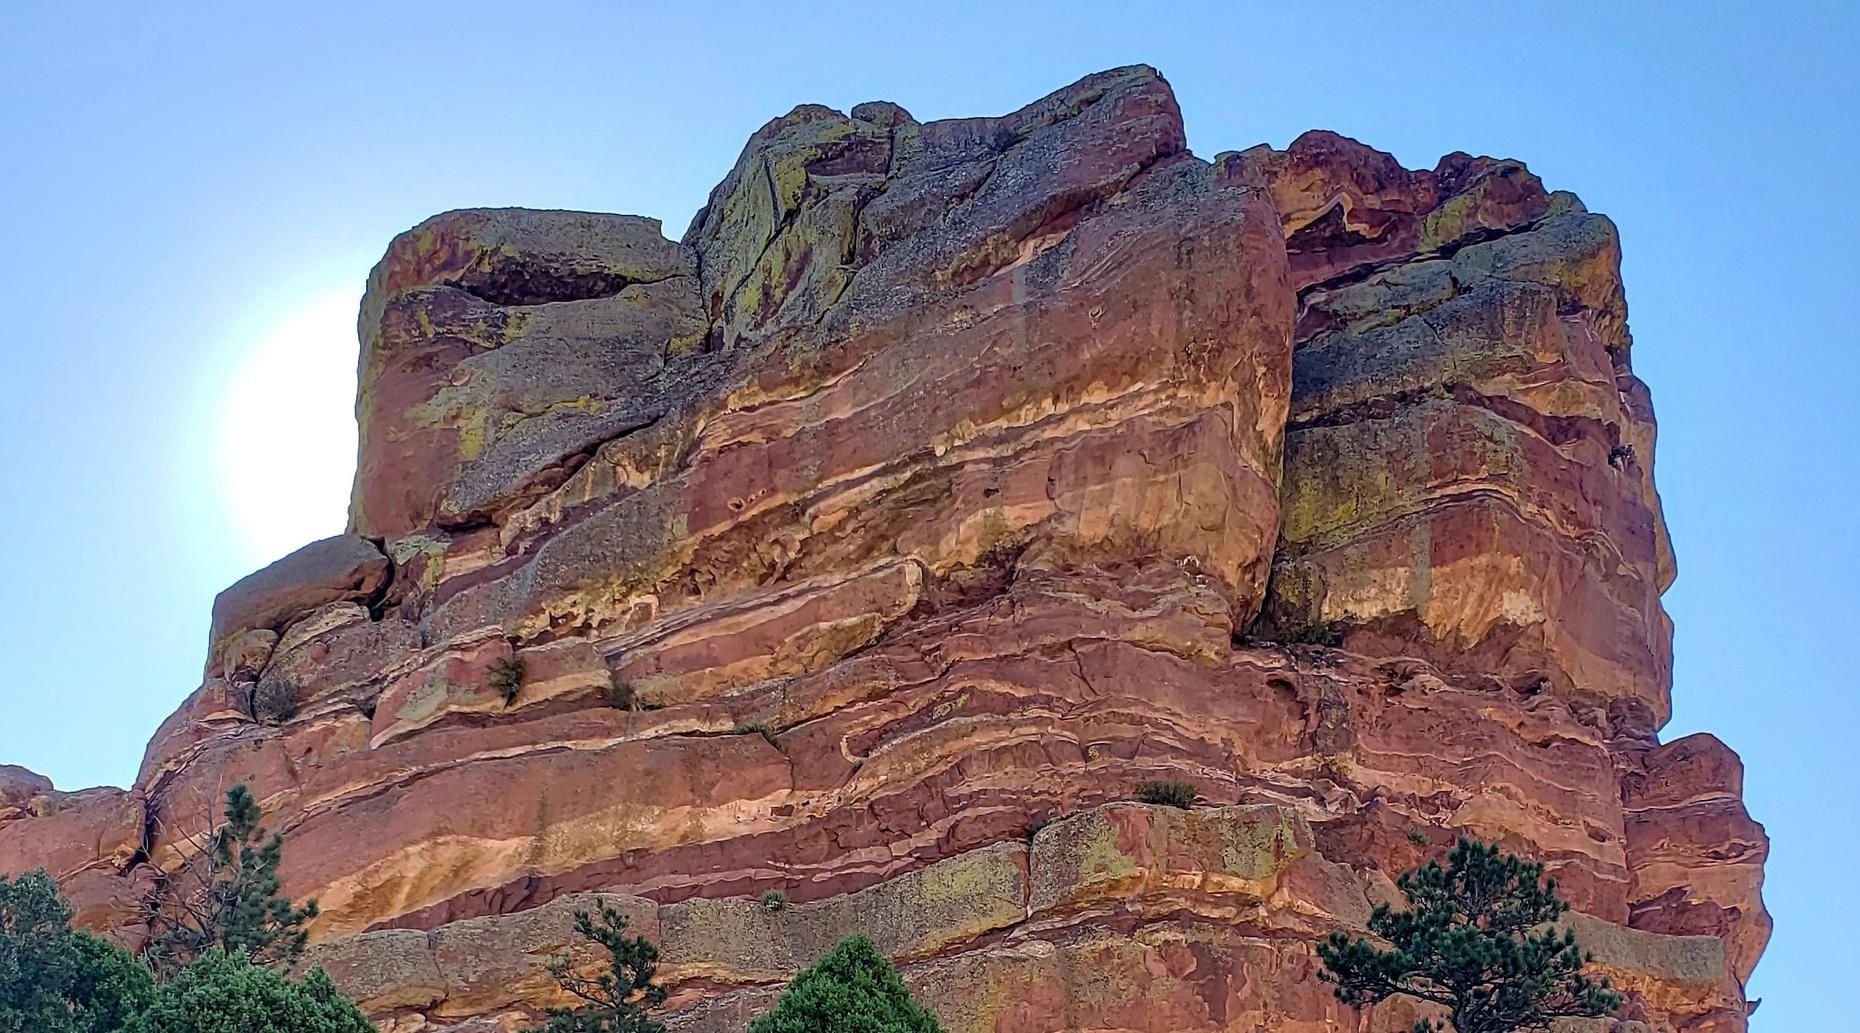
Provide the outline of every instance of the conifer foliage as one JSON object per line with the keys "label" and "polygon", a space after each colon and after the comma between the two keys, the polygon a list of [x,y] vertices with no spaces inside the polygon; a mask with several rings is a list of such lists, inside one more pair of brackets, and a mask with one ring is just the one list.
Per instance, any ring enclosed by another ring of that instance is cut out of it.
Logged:
{"label": "conifer foliage", "polygon": [[153,936],[145,956],[159,974],[168,975],[215,947],[227,954],[242,954],[257,965],[291,967],[299,959],[308,938],[304,925],[318,914],[317,901],[309,900],[299,907],[281,893],[277,870],[282,858],[283,837],[260,826],[262,811],[255,797],[243,783],[228,789],[223,822],[204,839],[192,866],[167,878],[147,915]]}
{"label": "conifer foliage", "polygon": [[229,954],[214,946],[161,985],[147,1005],[124,1028],[122,1033],[376,1033],[376,1029],[354,1002],[341,995],[326,975],[316,968],[300,981],[251,962],[240,951]]}
{"label": "conifer foliage", "polygon": [[662,1033],[664,1025],[650,1018],[648,1010],[664,1002],[668,991],[655,982],[658,948],[642,937],[626,935],[626,916],[603,902],[595,914],[579,910],[574,916],[579,935],[605,949],[608,955],[605,970],[591,979],[574,972],[572,955],[565,953],[550,960],[547,967],[559,986],[584,1002],[573,1008],[549,1008],[546,1022],[530,1033]]}
{"label": "conifer foliage", "polygon": [[1555,879],[1544,879],[1544,865],[1499,852],[1498,846],[1463,838],[1448,852],[1444,868],[1437,859],[1404,874],[1396,881],[1409,905],[1404,911],[1378,904],[1368,921],[1369,930],[1391,946],[1384,950],[1366,939],[1335,932],[1317,948],[1324,967],[1320,977],[1336,984],[1336,997],[1355,1007],[1367,1006],[1401,994],[1443,1007],[1446,1020],[1421,1020],[1412,1033],[1497,1033],[1548,1029],[1555,1017],[1602,1017],[1620,1007],[1622,997],[1610,990],[1607,979],[1592,980],[1581,971],[1591,958],[1578,945],[1573,931],[1550,925],[1569,909],[1557,895]]}
{"label": "conifer foliage", "polygon": [[145,1005],[153,990],[153,980],[141,963],[119,947],[71,927],[72,909],[58,894],[55,883],[41,868],[10,880],[0,873],[0,1033],[113,1033]]}
{"label": "conifer foliage", "polygon": [[202,838],[184,893],[170,880],[145,916],[157,935],[142,959],[114,944],[71,927],[73,912],[43,869],[10,880],[0,873],[0,1033],[375,1033],[375,1027],[354,1002],[343,996],[319,968],[299,979],[282,970],[295,962],[305,946],[304,923],[315,914],[314,903],[298,907],[280,893],[276,870],[282,854],[282,838],[258,827],[262,814],[252,793],[238,785],[227,795],[226,823]]}
{"label": "conifer foliage", "polygon": [[856,935],[843,940],[799,974],[789,984],[773,1009],[753,1020],[747,1033],[943,1033],[935,1014],[914,1000],[895,968],[864,935]]}

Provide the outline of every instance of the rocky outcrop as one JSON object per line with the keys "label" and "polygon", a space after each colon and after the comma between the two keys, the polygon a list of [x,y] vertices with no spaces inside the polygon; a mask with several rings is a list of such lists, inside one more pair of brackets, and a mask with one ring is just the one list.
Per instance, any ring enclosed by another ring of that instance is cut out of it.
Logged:
{"label": "rocky outcrop", "polygon": [[[1008,116],[920,123],[894,104],[799,108],[759,130],[680,243],[641,217],[504,209],[443,214],[396,239],[371,277],[361,316],[360,453],[349,534],[315,544],[234,586],[216,602],[206,680],[154,737],[133,788],[61,795],[28,773],[0,771],[0,871],[46,864],[94,924],[130,937],[147,879],[179,863],[228,785],[247,782],[288,837],[287,890],[319,899],[317,958],[394,1033],[511,1030],[557,999],[541,960],[572,945],[570,914],[599,896],[661,945],[676,1029],[737,1029],[818,951],[855,929],[870,933],[954,1031],[1358,1029],[1315,976],[1314,938],[1360,924],[1400,871],[1469,832],[1544,859],[1580,914],[1572,919],[1630,996],[1615,1029],[1741,1030],[1743,986],[1769,932],[1759,893],[1766,840],[1741,805],[1736,757],[1709,736],[1657,743],[1668,708],[1670,629],[1658,599],[1674,572],[1651,476],[1653,425],[1645,388],[1632,376],[1614,227],[1512,162],[1452,155],[1430,173],[1329,133],[1204,161],[1188,152],[1174,96],[1153,69],[1126,68],[1090,77]],[[1138,781],[1190,779],[1205,805],[1187,812],[1128,802]],[[512,700],[490,686],[493,665],[515,655],[525,674]],[[1372,1018],[1377,1029],[1419,1017],[1392,1001]]]}
{"label": "rocky outcrop", "polygon": [[1335,627],[1354,652],[1424,655],[1451,669],[1604,707],[1617,697],[1637,700],[1662,722],[1669,710],[1671,628],[1658,600],[1675,571],[1652,480],[1653,423],[1646,387],[1631,373],[1616,229],[1568,194],[1550,194],[1519,164],[1450,154],[1432,173],[1404,171],[1388,156],[1330,134],[1310,133],[1282,153],[1253,150],[1232,158],[1238,176],[1269,184],[1284,223],[1301,304],[1285,467],[1285,514],[1270,617],[1285,627]]}

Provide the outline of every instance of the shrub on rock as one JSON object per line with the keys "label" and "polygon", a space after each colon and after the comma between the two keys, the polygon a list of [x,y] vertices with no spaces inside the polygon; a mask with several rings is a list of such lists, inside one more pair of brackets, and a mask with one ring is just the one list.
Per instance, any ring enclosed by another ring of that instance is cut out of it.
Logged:
{"label": "shrub on rock", "polygon": [[513,704],[519,692],[525,672],[525,661],[519,656],[506,656],[494,661],[490,667],[488,677],[489,687],[499,695],[506,706]]}
{"label": "shrub on rock", "polygon": [[748,1033],[943,1033],[935,1014],[915,1000],[889,960],[864,935],[855,935],[842,941],[793,978],[772,1010],[754,1019]]}
{"label": "shrub on rock", "polygon": [[0,874],[0,1033],[117,1033],[126,1019],[141,1009],[154,989],[148,969],[120,947],[70,927],[72,909],[59,895],[52,879],[40,868],[10,880]]}
{"label": "shrub on rock", "polygon": [[147,1008],[125,1027],[122,1033],[377,1033],[374,1026],[354,1003],[342,995],[320,969],[314,969],[301,982],[249,961],[242,952],[230,954],[213,948],[174,975],[157,990]]}
{"label": "shrub on rock", "polygon": [[1591,979],[1582,972],[1591,957],[1579,947],[1573,930],[1556,928],[1552,923],[1569,909],[1541,864],[1500,852],[1498,846],[1461,837],[1442,865],[1437,859],[1401,875],[1396,882],[1409,906],[1399,912],[1386,903],[1377,905],[1367,923],[1377,942],[1335,931],[1318,946],[1322,978],[1334,984],[1337,999],[1360,1008],[1399,994],[1438,1006],[1446,1019],[1421,1019],[1412,1033],[1495,1033],[1547,1029],[1560,1017],[1604,1017],[1621,1006],[1622,997],[1610,989],[1607,978]]}
{"label": "shrub on rock", "polygon": [[1136,796],[1139,801],[1150,804],[1171,806],[1186,809],[1192,808],[1198,800],[1198,792],[1192,783],[1181,780],[1159,780],[1140,782],[1136,788]]}

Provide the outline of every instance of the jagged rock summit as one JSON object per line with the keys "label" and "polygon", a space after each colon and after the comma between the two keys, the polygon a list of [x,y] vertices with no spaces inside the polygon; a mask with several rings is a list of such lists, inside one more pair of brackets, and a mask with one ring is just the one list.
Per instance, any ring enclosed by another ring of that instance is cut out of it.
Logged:
{"label": "jagged rock summit", "polygon": [[[204,682],[153,738],[134,787],[63,794],[29,772],[0,767],[0,870],[52,869],[88,924],[135,939],[135,905],[234,781],[251,785],[290,839],[285,889],[321,900],[315,955],[391,1033],[512,1030],[558,999],[541,961],[573,940],[567,915],[602,893],[662,948],[675,1031],[740,1030],[792,973],[845,933],[869,933],[951,1031],[1361,1029],[1315,977],[1314,937],[1360,924],[1400,871],[1468,832],[1547,861],[1578,913],[1571,918],[1629,1001],[1597,1030],[1742,1031],[1745,983],[1769,933],[1759,894],[1767,840],[1742,807],[1738,758],[1707,734],[1664,743],[1672,633],[1659,599],[1674,570],[1652,478],[1654,425],[1646,387],[1632,374],[1615,227],[1513,162],[1451,154],[1427,172],[1329,132],[1205,160],[1189,153],[1173,93],[1152,68],[1097,73],[1007,116],[920,123],[895,104],[799,108],[759,130],[680,242],[640,216],[507,209],[448,212],[396,238],[371,276],[361,316],[360,449],[350,528],[236,584],[216,601]],[[1205,802],[1189,812],[1131,801],[1143,779],[1191,780]],[[489,682],[492,665],[515,654],[525,675],[509,703]],[[1377,1008],[1372,1028],[1403,1028],[1418,1016],[1398,999]]]}

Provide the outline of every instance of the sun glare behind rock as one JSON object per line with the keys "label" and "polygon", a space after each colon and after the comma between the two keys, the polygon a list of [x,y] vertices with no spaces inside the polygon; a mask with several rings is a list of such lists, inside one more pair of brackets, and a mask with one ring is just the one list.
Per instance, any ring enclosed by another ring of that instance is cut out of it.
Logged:
{"label": "sun glare behind rock", "polygon": [[339,294],[319,299],[288,314],[250,348],[243,366],[233,378],[220,432],[222,473],[225,503],[256,565],[267,563],[309,541],[342,531],[357,443],[352,409],[355,384],[354,325],[357,302],[353,295]]}

